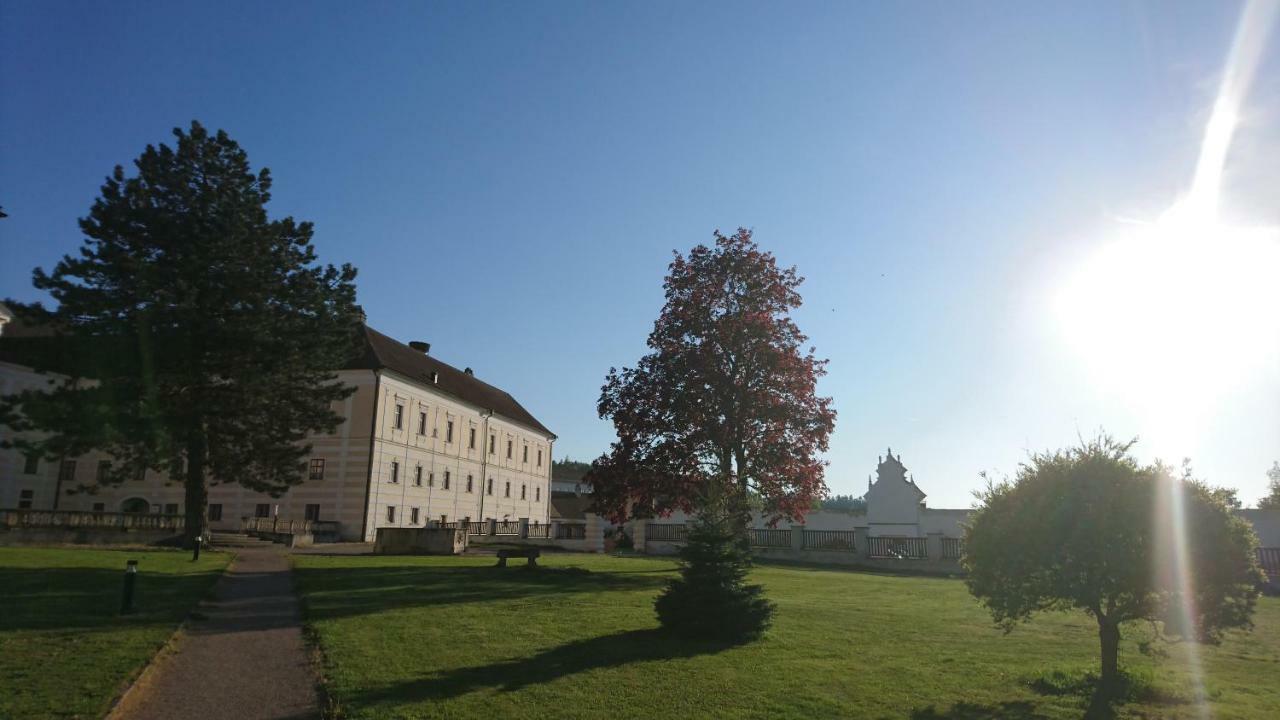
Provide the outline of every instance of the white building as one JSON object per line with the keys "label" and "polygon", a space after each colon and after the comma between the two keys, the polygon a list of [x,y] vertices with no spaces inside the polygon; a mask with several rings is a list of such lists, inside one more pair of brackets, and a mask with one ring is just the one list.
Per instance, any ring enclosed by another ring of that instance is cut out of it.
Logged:
{"label": "white building", "polygon": [[[278,498],[248,490],[233,482],[210,487],[208,517],[213,529],[237,529],[243,516],[337,521],[342,540],[372,540],[377,527],[420,527],[432,520],[482,519],[548,521],[554,435],[508,393],[431,356],[427,343],[404,344],[363,325],[360,353],[336,374],[356,391],[334,408],[344,419],[332,434],[312,435],[305,482]],[[92,492],[66,493],[78,485],[93,485],[101,463],[110,461],[106,456],[92,455],[53,462],[24,458],[16,449],[0,449],[0,507],[121,512],[182,513],[183,487],[158,471],[116,486],[96,486]],[[20,327],[0,341],[0,396],[46,385],[53,376],[39,374],[21,363],[13,344],[22,342]],[[10,313],[0,309],[0,334]]]}

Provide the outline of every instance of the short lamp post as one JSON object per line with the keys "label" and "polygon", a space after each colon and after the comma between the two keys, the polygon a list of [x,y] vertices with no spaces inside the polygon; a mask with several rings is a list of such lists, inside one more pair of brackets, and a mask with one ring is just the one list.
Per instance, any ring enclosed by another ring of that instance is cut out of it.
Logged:
{"label": "short lamp post", "polygon": [[137,572],[138,561],[128,559],[125,572],[120,614],[130,614],[135,612],[134,603],[134,594]]}

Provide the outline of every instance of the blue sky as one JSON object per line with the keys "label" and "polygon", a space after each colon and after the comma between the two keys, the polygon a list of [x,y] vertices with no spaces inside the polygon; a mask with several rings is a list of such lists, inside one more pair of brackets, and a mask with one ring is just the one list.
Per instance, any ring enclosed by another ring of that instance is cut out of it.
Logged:
{"label": "blue sky", "polygon": [[[1067,270],[1114,232],[1120,218],[1157,216],[1187,188],[1241,7],[1234,3],[615,3],[19,3],[5,0],[0,6],[0,201],[11,217],[0,223],[0,296],[36,300],[29,274],[79,245],[77,226],[109,170],[194,119],[229,132],[276,178],[271,213],[313,220],[322,259],[358,265],[360,298],[374,326],[401,339],[427,339],[436,355],[510,391],[560,436],[556,455],[589,458],[606,448],[613,431],[593,410],[607,368],[636,362],[661,303],[661,280],[672,251],[710,240],[713,229],[753,228],[759,242],[807,278],[798,322],[831,367],[820,387],[839,409],[827,480],[833,492],[860,494],[886,445],[901,455],[936,507],[967,506],[981,470],[1011,473],[1029,451],[1066,445],[1098,428],[1142,439],[1140,457],[1192,458],[1200,474],[1253,500],[1264,492],[1266,470],[1280,455],[1280,354],[1270,353],[1196,408],[1194,439],[1170,447],[1135,399],[1104,384],[1066,347],[1052,295]],[[1274,41],[1264,52],[1228,164],[1224,213],[1250,226],[1280,223],[1280,125],[1280,55]]]}

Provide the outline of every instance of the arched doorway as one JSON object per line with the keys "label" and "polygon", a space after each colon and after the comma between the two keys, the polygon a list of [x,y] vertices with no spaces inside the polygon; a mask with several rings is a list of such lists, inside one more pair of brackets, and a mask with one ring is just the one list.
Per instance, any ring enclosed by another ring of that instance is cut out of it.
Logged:
{"label": "arched doorway", "polygon": [[150,504],[146,499],[136,497],[127,499],[121,503],[121,513],[127,513],[147,514],[150,510]]}

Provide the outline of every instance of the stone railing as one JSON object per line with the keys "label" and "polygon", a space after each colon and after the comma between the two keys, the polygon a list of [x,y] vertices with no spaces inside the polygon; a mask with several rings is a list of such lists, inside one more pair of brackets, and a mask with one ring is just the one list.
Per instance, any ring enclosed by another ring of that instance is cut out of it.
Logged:
{"label": "stone railing", "polygon": [[851,530],[810,530],[806,529],[803,533],[802,549],[837,551],[856,551],[856,533]]}
{"label": "stone railing", "polygon": [[[959,561],[964,551],[963,539],[934,533],[921,537],[870,536],[866,527],[847,530],[811,530],[799,525],[786,529],[751,528],[749,532],[753,553],[759,557],[802,562],[858,566],[952,574],[963,571]],[[628,525],[638,551],[653,554],[675,554],[688,538],[686,525],[675,523],[653,523],[638,519]]]}
{"label": "stone railing", "polygon": [[256,532],[280,534],[317,534],[336,533],[338,529],[338,521],[310,520],[297,520],[269,517],[267,518],[243,518],[241,524],[241,529],[245,532]]}
{"label": "stone railing", "polygon": [[12,528],[54,528],[117,529],[182,532],[186,518],[181,515],[169,515],[142,513],[117,513],[81,511],[15,509],[0,509],[0,526]]}

